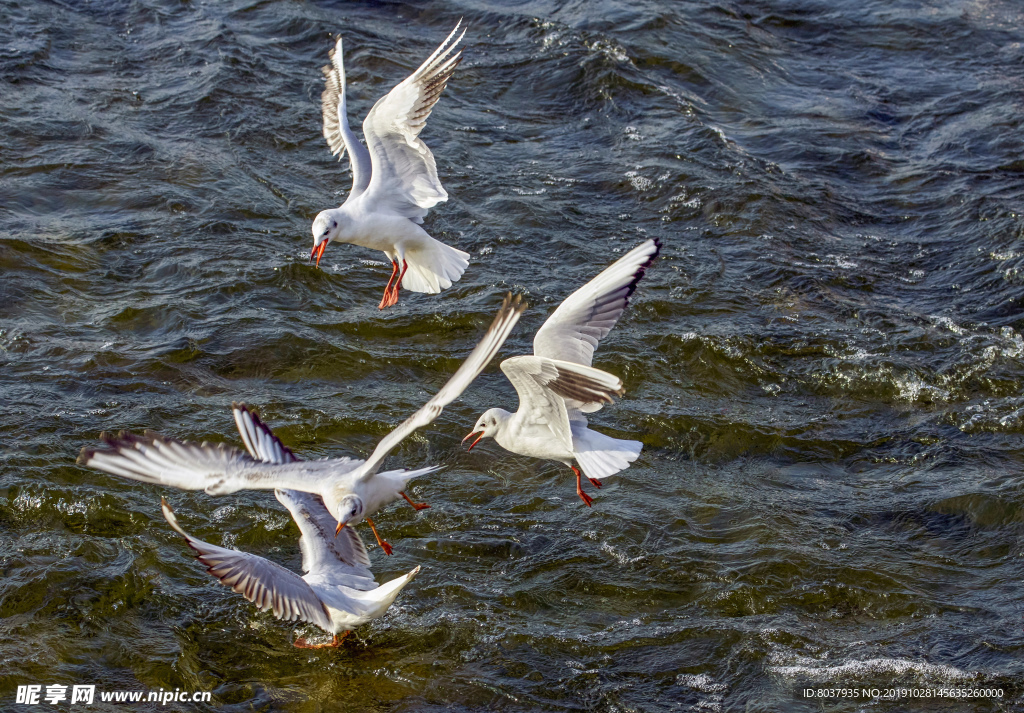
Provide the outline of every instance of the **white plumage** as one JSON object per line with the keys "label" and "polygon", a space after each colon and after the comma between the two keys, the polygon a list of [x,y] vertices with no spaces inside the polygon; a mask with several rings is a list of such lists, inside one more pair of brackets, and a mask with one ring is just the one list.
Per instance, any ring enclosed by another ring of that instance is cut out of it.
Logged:
{"label": "white plumage", "polygon": [[398,302],[399,287],[423,293],[437,293],[458,281],[467,267],[469,255],[434,239],[419,226],[431,207],[449,198],[438,177],[434,156],[419,136],[432,110],[461,58],[461,52],[453,52],[465,33],[456,36],[462,21],[426,61],[413,73],[373,106],[363,123],[364,148],[348,125],[342,41],[340,37],[330,54],[331,64],[324,67],[325,88],[322,94],[323,132],[332,154],[341,156],[347,149],[354,179],[351,191],[342,207],[320,211],[312,226],[314,245],[310,259],[319,263],[327,244],[336,240],[385,252],[394,269],[379,307],[383,309]]}
{"label": "white plumage", "polygon": [[[402,589],[421,570],[418,566],[405,575],[378,586],[373,577],[365,548],[356,530],[347,527],[335,537],[333,520],[321,501],[315,495],[291,490],[275,490],[276,497],[290,512],[299,528],[305,575],[301,576],[260,556],[220,547],[192,537],[181,528],[170,505],[162,498],[162,511],[170,526],[184,538],[211,575],[264,610],[271,610],[277,618],[288,621],[297,620],[312,623],[335,636],[329,646],[337,646],[343,637],[337,635],[383,615]],[[299,638],[294,645],[306,648],[320,648]]]}
{"label": "white plumage", "polygon": [[572,463],[577,462],[593,485],[600,488],[600,480],[624,469],[639,456],[643,445],[638,441],[615,439],[590,429],[585,414],[595,412],[622,393],[622,382],[618,377],[591,366],[595,349],[621,316],[638,282],[661,248],[657,240],[648,240],[625,255],[565,300],[542,325],[534,338],[534,355],[508,358],[500,366],[518,393],[520,405],[514,414],[499,408],[490,409],[482,415],[464,441],[479,433],[471,448],[484,437],[492,437],[506,450],[522,455],[559,461],[569,466],[576,474],[577,494],[589,506],[593,500],[582,489],[580,472]]}
{"label": "white plumage", "polygon": [[[388,454],[411,433],[435,420],[444,407],[462,393],[497,353],[527,305],[519,297],[508,294],[485,335],[449,381],[421,408],[381,440],[369,458],[364,461],[344,457],[314,461],[299,461],[245,405],[234,404],[234,416],[248,453],[224,444],[182,442],[147,431],[141,436],[127,432],[117,435],[101,434],[108,448],[101,450],[83,448],[77,462],[121,477],[188,490],[202,490],[212,495],[222,495],[245,489],[285,489],[317,494],[336,521],[339,532],[348,523],[355,524],[368,518],[380,508],[402,496],[418,510],[425,506],[412,502],[404,492],[410,479],[435,471],[434,467],[408,471],[377,472]],[[378,542],[390,554],[390,547],[378,536]]]}

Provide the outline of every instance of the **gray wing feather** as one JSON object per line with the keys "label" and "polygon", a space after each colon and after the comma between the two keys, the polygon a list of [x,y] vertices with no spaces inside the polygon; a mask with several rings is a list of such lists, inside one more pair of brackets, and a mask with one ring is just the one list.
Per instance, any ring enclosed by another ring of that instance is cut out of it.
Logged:
{"label": "gray wing feather", "polygon": [[[280,465],[258,461],[236,448],[221,444],[182,442],[147,431],[143,436],[123,431],[116,436],[101,433],[101,438],[109,448],[105,450],[83,448],[77,463],[116,475],[148,483],[165,485],[187,490],[203,490],[212,495],[222,495],[244,489],[264,489],[287,488],[319,493],[335,471],[336,462],[286,463]],[[273,444],[264,444],[256,448],[273,449]]]}
{"label": "gray wing feather", "polygon": [[314,624],[329,632],[334,630],[329,613],[323,603],[315,594],[309,584],[296,574],[262,557],[216,546],[197,539],[189,535],[180,527],[170,506],[163,499],[162,508],[165,518],[174,530],[180,534],[197,554],[197,559],[207,567],[207,571],[225,585],[242,595],[262,610],[272,610],[275,616],[284,620],[299,620]]}
{"label": "gray wing feather", "polygon": [[274,435],[268,426],[244,403],[232,403],[233,416],[244,444],[252,457],[256,460],[278,464],[299,461],[298,457]]}
{"label": "gray wing feather", "polygon": [[358,140],[349,127],[347,115],[346,88],[346,78],[343,59],[343,46],[340,37],[329,53],[331,63],[322,69],[325,79],[325,87],[321,95],[323,124],[323,134],[333,155],[341,157],[347,149],[353,176],[353,183],[349,198],[354,198],[364,192],[370,181],[372,168],[369,151]]}
{"label": "gray wing feather", "polygon": [[165,438],[148,430],[142,436],[124,431],[115,436],[104,432],[100,437],[109,450],[83,449],[77,463],[143,482],[167,485],[188,490],[206,489],[212,482],[222,481],[229,472],[256,463],[250,457],[238,449],[222,444],[200,443],[185,443]]}
{"label": "gray wing feather", "polygon": [[358,589],[372,589],[376,586],[370,567],[370,561],[362,540],[352,527],[346,527],[335,537],[336,522],[318,497],[310,494],[292,490],[275,490],[275,496],[290,511],[302,534],[300,544],[303,554],[303,570],[312,574],[329,574],[334,581],[339,575],[352,580],[344,582],[348,586]]}
{"label": "gray wing feather", "polygon": [[419,136],[425,123],[461,58],[461,52],[452,53],[463,35],[455,36],[462,21],[416,71],[375,104],[363,122],[363,131],[370,153],[372,174],[364,196],[375,205],[385,205],[397,213],[420,223],[430,207],[449,198],[438,178],[434,156]]}
{"label": "gray wing feather", "polygon": [[521,296],[508,293],[487,332],[455,373],[427,403],[381,440],[377,447],[361,468],[359,477],[368,478],[376,473],[390,451],[415,430],[429,424],[439,416],[445,406],[460,396],[497,353],[527,306]]}
{"label": "gray wing feather", "polygon": [[537,332],[534,342],[534,355],[591,366],[594,352],[599,343],[611,330],[628,304],[637,284],[660,251],[660,242],[653,238],[636,247],[567,298],[551,315]]}
{"label": "gray wing feather", "polygon": [[519,411],[525,411],[531,424],[539,426],[546,426],[553,436],[570,452],[573,448],[572,437],[565,400],[544,385],[557,378],[557,371],[549,360],[531,356],[521,356],[507,359],[501,363],[501,369],[517,391],[520,403]]}
{"label": "gray wing feather", "polygon": [[520,410],[525,409],[532,423],[548,426],[552,433],[571,449],[572,441],[569,424],[574,415],[599,409],[603,403],[611,403],[613,395],[622,394],[622,381],[615,376],[594,368],[571,362],[560,361],[536,356],[525,355],[504,360],[500,367],[516,389],[520,400]]}

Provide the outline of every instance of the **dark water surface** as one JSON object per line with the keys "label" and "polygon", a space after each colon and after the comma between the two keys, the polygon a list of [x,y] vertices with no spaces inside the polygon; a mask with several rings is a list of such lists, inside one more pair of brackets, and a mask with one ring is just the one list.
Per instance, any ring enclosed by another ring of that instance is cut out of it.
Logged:
{"label": "dark water surface", "polygon": [[[1024,365],[1024,7],[1016,0],[805,0],[390,3],[6,0],[0,17],[0,709],[14,710],[16,685],[95,683],[99,688],[212,690],[213,705],[178,705],[178,710],[405,711],[1024,710]],[[490,442],[467,454],[458,442],[486,406],[515,407],[515,394],[495,365],[434,424],[398,448],[389,466],[447,466],[412,489],[434,507],[421,513],[396,503],[377,518],[397,553],[370,552],[380,581],[422,564],[424,569],[385,618],[360,629],[340,651],[296,651],[290,642],[314,629],[276,621],[211,579],[159,515],[161,493],[195,535],[300,567],[296,528],[269,492],[216,498],[130,483],[76,466],[75,455],[104,429],[151,428],[179,438],[237,441],[228,405],[248,400],[301,457],[362,455],[442,384],[481,334],[507,288],[525,291],[532,306],[502,354],[528,351],[533,331],[557,303],[625,249],[650,236],[666,245],[623,321],[599,349],[595,365],[623,376],[628,395],[592,421],[607,433],[643,439],[643,456],[583,508],[563,466],[507,455]],[[424,131],[451,199],[426,218],[432,234],[474,255],[464,279],[440,296],[406,294],[393,311],[375,309],[390,270],[377,253],[335,244],[318,272],[307,266],[312,216],[348,193],[348,165],[332,159],[320,134],[320,71],[334,32],[344,34],[354,123],[437,45],[461,16],[468,22],[464,60]],[[805,701],[804,686],[891,686],[1003,688],[1004,698],[969,702]]]}

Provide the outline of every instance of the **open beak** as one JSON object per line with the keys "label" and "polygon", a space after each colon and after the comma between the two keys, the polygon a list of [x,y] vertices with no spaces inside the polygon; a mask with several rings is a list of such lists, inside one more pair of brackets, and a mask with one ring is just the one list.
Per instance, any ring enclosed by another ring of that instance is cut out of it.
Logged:
{"label": "open beak", "polygon": [[481,434],[468,446],[467,452],[472,450],[472,449],[484,436],[483,431],[478,432],[474,431],[467,435],[462,441],[463,444],[470,438],[479,433]]}
{"label": "open beak", "polygon": [[336,528],[336,534],[335,532],[336,538],[341,531],[346,525],[347,523],[347,521],[348,520],[339,522]]}
{"label": "open beak", "polygon": [[310,257],[311,264],[315,259],[316,267],[319,267],[319,263],[329,241],[325,240],[313,247]]}

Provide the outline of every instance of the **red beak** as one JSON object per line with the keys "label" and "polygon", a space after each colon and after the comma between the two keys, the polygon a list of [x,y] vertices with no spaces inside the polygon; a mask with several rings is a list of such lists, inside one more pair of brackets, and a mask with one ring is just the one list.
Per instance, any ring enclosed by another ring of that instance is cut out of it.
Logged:
{"label": "red beak", "polygon": [[313,262],[315,258],[316,267],[319,267],[319,263],[329,241],[325,240],[318,245],[313,247],[310,257],[310,262]]}
{"label": "red beak", "polygon": [[336,528],[336,538],[341,531],[346,525],[347,521],[343,522],[339,522]]}
{"label": "red beak", "polygon": [[[481,430],[479,437],[471,443],[466,452],[473,450],[472,449],[484,436],[484,434]],[[462,441],[463,444],[470,438],[478,432],[470,432]]]}

